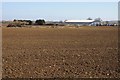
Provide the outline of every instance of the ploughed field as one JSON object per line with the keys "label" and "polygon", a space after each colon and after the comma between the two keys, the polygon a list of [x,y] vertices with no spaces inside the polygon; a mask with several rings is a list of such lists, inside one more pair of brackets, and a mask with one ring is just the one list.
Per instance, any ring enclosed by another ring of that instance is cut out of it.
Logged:
{"label": "ploughed field", "polygon": [[111,78],[109,77],[115,78],[113,77],[119,78],[120,74],[117,70],[119,66],[118,65],[118,55],[117,51],[118,49],[117,45],[118,40],[117,31],[118,31],[116,27],[82,27],[80,28],[3,28],[2,31],[3,39],[2,37],[3,42],[2,46],[3,54],[2,53],[3,70],[2,77],[4,78],[8,77],[13,78],[19,77],[17,78],[71,78],[98,78],[96,77],[105,78]]}

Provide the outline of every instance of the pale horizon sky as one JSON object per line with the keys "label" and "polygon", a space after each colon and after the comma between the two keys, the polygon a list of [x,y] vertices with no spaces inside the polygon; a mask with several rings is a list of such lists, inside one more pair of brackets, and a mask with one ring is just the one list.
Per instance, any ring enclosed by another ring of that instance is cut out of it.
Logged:
{"label": "pale horizon sky", "polygon": [[116,2],[4,2],[2,5],[2,19],[5,20],[22,19],[28,19],[33,20],[40,19],[44,19],[48,21],[60,20],[64,21],[65,20],[71,19],[73,20],[88,19],[86,18],[91,17],[93,19],[100,17],[101,18],[104,20],[117,20],[118,18],[118,3]]}
{"label": "pale horizon sky", "polygon": [[2,0],[0,1],[7,2],[118,2],[120,0]]}

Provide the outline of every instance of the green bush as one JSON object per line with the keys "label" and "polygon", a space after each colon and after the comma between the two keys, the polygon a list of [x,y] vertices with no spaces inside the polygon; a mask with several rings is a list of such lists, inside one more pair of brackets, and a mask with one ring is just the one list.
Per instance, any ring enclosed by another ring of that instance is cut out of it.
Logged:
{"label": "green bush", "polygon": [[44,20],[38,19],[40,20],[36,20],[35,23],[37,25],[41,25],[45,24],[45,20]]}

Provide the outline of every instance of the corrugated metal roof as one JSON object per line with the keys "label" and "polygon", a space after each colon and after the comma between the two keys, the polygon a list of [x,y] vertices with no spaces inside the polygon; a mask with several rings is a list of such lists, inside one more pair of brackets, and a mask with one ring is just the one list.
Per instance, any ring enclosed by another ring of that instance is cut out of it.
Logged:
{"label": "corrugated metal roof", "polygon": [[65,22],[93,22],[95,20],[65,20]]}

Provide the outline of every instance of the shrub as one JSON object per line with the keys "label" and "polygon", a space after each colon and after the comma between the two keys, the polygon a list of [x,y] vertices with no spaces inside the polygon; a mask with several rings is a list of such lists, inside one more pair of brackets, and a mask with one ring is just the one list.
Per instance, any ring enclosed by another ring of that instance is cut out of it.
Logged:
{"label": "shrub", "polygon": [[35,23],[37,25],[41,25],[45,24],[45,20],[44,20],[38,19],[40,20],[36,20]]}
{"label": "shrub", "polygon": [[7,27],[16,27],[16,25],[12,24],[8,24]]}
{"label": "shrub", "polygon": [[15,24],[8,24],[7,27],[22,27],[22,25],[17,23]]}

